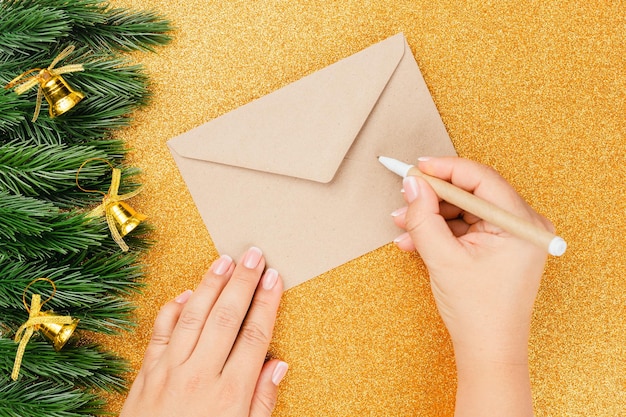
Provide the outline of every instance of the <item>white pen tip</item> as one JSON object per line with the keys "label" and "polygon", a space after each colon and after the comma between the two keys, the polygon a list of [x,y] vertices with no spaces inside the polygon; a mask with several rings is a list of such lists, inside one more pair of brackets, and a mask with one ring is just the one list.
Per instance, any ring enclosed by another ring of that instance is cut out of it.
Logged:
{"label": "white pen tip", "polygon": [[409,171],[413,166],[392,158],[383,156],[379,156],[378,159],[381,164],[391,171],[404,178],[407,176]]}

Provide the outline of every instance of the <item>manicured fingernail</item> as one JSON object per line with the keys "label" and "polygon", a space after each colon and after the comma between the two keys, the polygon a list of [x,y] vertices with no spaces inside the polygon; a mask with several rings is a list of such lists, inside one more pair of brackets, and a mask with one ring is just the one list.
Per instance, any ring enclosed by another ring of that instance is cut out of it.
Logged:
{"label": "manicured fingernail", "polygon": [[231,257],[227,255],[223,255],[215,261],[211,267],[211,271],[217,275],[224,275],[229,269],[233,261]]}
{"label": "manicured fingernail", "polygon": [[418,158],[418,161],[423,162],[429,161],[431,158],[432,157],[423,156]]}
{"label": "manicured fingernail", "polygon": [[185,304],[189,299],[193,292],[192,290],[186,290],[186,291],[182,293],[177,297],[176,297],[174,301],[177,303],[181,304]]}
{"label": "manicured fingernail", "polygon": [[406,198],[409,203],[413,202],[418,197],[419,193],[419,189],[418,184],[414,176],[409,176],[404,178],[403,182],[403,186],[405,191]]}
{"label": "manicured fingernail", "polygon": [[262,257],[262,252],[259,248],[255,247],[251,247],[247,252],[243,260],[244,266],[249,269],[253,269],[258,266]]}
{"label": "manicured fingernail", "polygon": [[273,372],[272,377],[271,379],[274,385],[278,386],[286,374],[288,370],[288,364],[284,362],[280,361],[276,366]]}
{"label": "manicured fingernail", "polygon": [[269,290],[273,289],[276,284],[278,280],[278,273],[275,269],[269,268],[265,273],[263,277],[262,284],[262,285],[265,290]]}
{"label": "manicured fingernail", "polygon": [[393,217],[397,217],[403,214],[405,214],[408,208],[407,207],[403,207],[401,208],[396,210],[391,213],[392,218]]}
{"label": "manicured fingernail", "polygon": [[407,233],[405,233],[399,236],[395,239],[394,239],[393,243],[398,244],[401,242],[403,242],[405,240],[410,239],[410,235]]}

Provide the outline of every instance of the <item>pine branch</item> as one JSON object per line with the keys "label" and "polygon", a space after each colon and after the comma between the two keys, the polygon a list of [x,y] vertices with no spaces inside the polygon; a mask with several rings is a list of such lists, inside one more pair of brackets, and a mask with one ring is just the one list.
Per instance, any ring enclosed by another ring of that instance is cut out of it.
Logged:
{"label": "pine branch", "polygon": [[[106,159],[107,155],[100,151],[90,147],[75,146],[70,148],[62,145],[19,145],[14,143],[0,145],[0,191],[5,191],[15,194],[21,194],[26,196],[41,197],[45,196],[54,200],[64,200],[63,192],[76,189],[76,173],[81,164],[88,159],[97,158]],[[81,170],[81,175],[92,181],[96,180],[103,175],[103,167],[97,166],[88,166]]]}
{"label": "pine branch", "polygon": [[[84,260],[81,264],[78,259],[70,259],[71,263],[65,263],[61,260],[57,263],[40,262],[0,261],[0,308],[21,307],[21,302],[15,302],[22,299],[23,292],[36,278],[45,277],[53,281],[57,290],[52,300],[48,302],[50,308],[60,310],[70,310],[76,308],[82,308],[98,301],[107,295],[124,296],[137,292],[141,286],[141,280],[143,276],[142,268],[137,263],[138,255],[131,253],[121,253],[121,254]],[[43,281],[34,283],[29,290],[29,295],[36,292],[47,298],[52,295],[52,287],[48,282]]]}
{"label": "pine branch", "polygon": [[[170,23],[154,12],[135,11],[122,8],[110,8],[106,2],[95,0],[77,0],[73,1],[61,0],[46,0],[44,4],[46,8],[67,18],[72,30],[71,37],[95,50],[104,49],[128,52],[137,50],[152,51],[154,46],[164,45],[170,41],[171,37],[166,34],[171,31]],[[17,13],[20,8],[41,8],[43,2],[39,0],[15,0],[7,2],[4,6],[6,14]],[[33,16],[31,20],[37,20]]]}
{"label": "pine branch", "polygon": [[64,11],[51,8],[40,4],[27,7],[16,2],[0,3],[0,62],[16,58],[17,55],[26,55],[43,50],[57,43],[60,38],[67,37],[71,31],[70,20]]}
{"label": "pine branch", "polygon": [[[134,314],[136,307],[130,302],[119,297],[107,296],[98,298],[92,295],[84,294],[73,294],[74,298],[74,302],[82,306],[63,309],[55,309],[54,311],[60,314],[67,315],[80,320],[77,329],[102,334],[113,335],[127,332],[133,329],[136,325]],[[7,308],[0,309],[3,315],[3,323],[14,331],[27,320],[28,314],[21,303],[21,294],[19,300],[21,308],[18,305]],[[45,307],[57,298],[55,294],[55,298]],[[85,304],[85,302],[90,302],[90,304]]]}
{"label": "pine branch", "polygon": [[76,26],[80,28],[86,29],[105,20],[103,14],[107,6],[102,0],[4,0],[8,7],[40,7],[44,6],[54,9],[63,11],[66,15],[71,17],[72,21],[72,26]]}
{"label": "pine branch", "polygon": [[40,259],[46,259],[58,254],[75,253],[94,245],[99,245],[107,237],[102,231],[101,222],[95,222],[84,214],[73,212],[62,212],[52,204],[32,198],[0,192],[0,236],[4,238],[0,239],[0,252],[13,260]]}
{"label": "pine branch", "polygon": [[[16,102],[13,97],[9,97],[9,93],[5,89],[0,89],[0,143],[4,140],[2,137],[2,132],[5,132],[15,127],[21,123],[24,118],[24,112]],[[5,85],[6,81],[0,78],[0,85]]]}
{"label": "pine branch", "polygon": [[133,11],[122,8],[107,9],[104,14],[106,18],[103,23],[94,25],[89,31],[83,32],[76,30],[73,35],[95,49],[103,48],[116,49],[120,51],[128,52],[137,50],[154,51],[153,47],[170,43],[171,37],[166,33],[172,30],[170,23],[154,12]]}
{"label": "pine branch", "polygon": [[[76,206],[87,206],[99,204],[103,194],[93,193],[87,193],[79,189],[76,183],[76,176],[80,166],[85,162],[94,158],[108,160],[108,155],[100,150],[89,146],[43,145],[10,143],[0,146],[0,192],[4,192],[39,198],[53,202],[58,206],[68,208]],[[111,168],[105,163],[95,161],[84,166],[80,171],[79,182],[83,188],[106,193],[110,186]],[[132,177],[138,174],[138,169],[128,168],[122,170],[122,183],[120,189],[121,194],[135,190],[140,185],[133,181]]]}
{"label": "pine branch", "polygon": [[13,93],[14,104],[20,110],[24,112],[20,118],[12,117],[11,129],[5,132],[5,142],[31,140],[37,143],[53,143],[84,144],[95,139],[106,138],[112,131],[128,125],[131,120],[128,115],[138,108],[147,104],[150,96],[147,87],[147,79],[140,65],[129,65],[127,60],[115,57],[106,60],[101,56],[93,57],[94,61],[89,62],[78,59],[71,62],[84,62],[85,71],[63,75],[64,79],[77,90],[82,92],[87,96],[75,108],[61,117],[50,119],[48,112],[48,103],[44,101],[38,120],[32,124],[31,119],[35,106],[36,88],[22,95],[27,101]]}
{"label": "pine branch", "polygon": [[33,382],[28,380],[21,380],[16,382],[0,382],[0,415],[8,417],[42,416],[51,417],[79,417],[104,415],[104,401],[100,399],[94,394],[78,389],[70,384],[58,384],[52,381]]}
{"label": "pine branch", "polygon": [[[27,346],[20,369],[20,380],[26,380],[35,381],[40,378],[46,378],[58,384],[73,384],[85,388],[94,388],[101,389],[107,392],[125,392],[127,388],[122,374],[129,372],[128,362],[94,344],[81,346],[71,345],[71,340],[61,351],[56,352],[49,342],[31,339]],[[10,339],[0,338],[0,374],[9,375],[12,371],[18,344]]]}
{"label": "pine branch", "polygon": [[40,294],[44,300],[53,295],[53,287],[45,281],[32,282],[38,278],[43,277],[53,280],[56,290],[53,297],[44,305],[48,309],[80,318],[79,328],[109,334],[131,329],[133,325],[132,314],[135,306],[120,297],[138,291],[141,286],[140,281],[143,275],[141,267],[137,263],[137,254],[123,254],[122,255],[89,259],[78,265],[74,262],[70,264],[39,262],[0,262],[0,312],[4,324],[15,329],[25,321],[27,314],[22,302],[25,289],[30,285],[26,298],[27,304],[34,293]]}

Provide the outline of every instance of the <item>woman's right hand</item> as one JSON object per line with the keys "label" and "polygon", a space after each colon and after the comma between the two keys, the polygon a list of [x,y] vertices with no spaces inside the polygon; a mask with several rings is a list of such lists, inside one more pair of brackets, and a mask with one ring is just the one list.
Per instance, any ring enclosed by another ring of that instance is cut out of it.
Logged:
{"label": "woman's right hand", "polygon": [[[518,238],[448,203],[440,201],[428,182],[418,177],[406,177],[403,184],[408,206],[394,212],[394,223],[408,231],[395,240],[398,247],[406,251],[418,250],[428,269],[432,290],[440,314],[450,334],[454,347],[458,381],[456,400],[455,416],[486,416],[533,417],[532,397],[528,363],[528,343],[533,305],[537,294],[547,255],[545,250]],[[540,226],[552,231],[552,224],[533,210],[499,174],[487,167],[461,158],[421,158],[418,168],[426,174],[445,180]]]}

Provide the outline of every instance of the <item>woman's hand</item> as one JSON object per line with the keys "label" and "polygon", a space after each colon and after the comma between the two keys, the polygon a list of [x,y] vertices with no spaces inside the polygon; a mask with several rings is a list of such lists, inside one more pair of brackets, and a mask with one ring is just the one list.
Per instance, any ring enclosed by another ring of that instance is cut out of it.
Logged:
{"label": "woman's hand", "polygon": [[214,262],[195,292],[186,291],[161,309],[155,322],[152,338],[146,351],[144,361],[122,410],[121,417],[179,417],[206,417],[210,416],[229,417],[270,417],[276,401],[277,386],[287,371],[287,364],[277,360],[265,361],[283,288],[281,279],[274,269],[265,270],[265,261],[261,251],[253,247],[248,250],[237,265],[227,256],[223,256]]}
{"label": "woman's hand", "polygon": [[[417,249],[429,270],[432,289],[439,312],[450,333],[454,347],[459,379],[457,398],[457,416],[464,415],[532,415],[527,349],[532,311],[547,255],[545,250],[513,236],[494,226],[439,199],[427,182],[419,177],[406,177],[403,185],[408,206],[394,212],[394,223],[408,231],[394,240],[401,249],[409,251]],[[535,212],[499,174],[487,167],[461,158],[425,158],[420,161],[418,167],[422,172],[445,180],[521,217],[549,230],[553,228],[550,222]]]}

